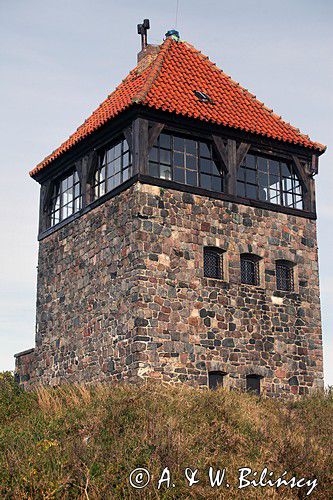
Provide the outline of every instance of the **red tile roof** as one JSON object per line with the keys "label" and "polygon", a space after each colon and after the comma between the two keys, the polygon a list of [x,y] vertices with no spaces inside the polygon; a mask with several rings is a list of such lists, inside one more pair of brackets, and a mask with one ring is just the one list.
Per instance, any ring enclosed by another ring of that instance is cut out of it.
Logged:
{"label": "red tile roof", "polygon": [[[234,81],[199,51],[189,44],[168,38],[163,43],[156,54],[142,59],[137,66],[76,131],[58,148],[49,155],[29,173],[33,176],[69,149],[113,118],[134,104],[140,104],[156,110],[160,110],[256,134],[289,143],[300,145],[321,153],[326,149],[322,144],[311,141],[309,137],[283,120],[248,91]],[[201,102],[194,93],[195,90],[205,92],[213,102]]]}

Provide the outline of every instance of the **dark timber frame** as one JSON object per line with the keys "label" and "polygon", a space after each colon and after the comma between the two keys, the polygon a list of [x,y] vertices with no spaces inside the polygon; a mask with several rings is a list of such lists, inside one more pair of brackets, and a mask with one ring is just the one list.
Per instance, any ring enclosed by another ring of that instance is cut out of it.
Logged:
{"label": "dark timber frame", "polygon": [[[41,185],[40,204],[39,239],[43,239],[47,235],[127,188],[135,182],[141,182],[234,202],[279,212],[315,219],[316,215],[315,192],[315,182],[313,177],[318,171],[318,158],[320,153],[315,153],[305,148],[226,128],[161,112],[154,112],[138,106],[132,108],[82,141],[34,176]],[[192,138],[211,141],[224,174],[224,193],[217,193],[200,188],[183,185],[167,180],[150,177],[148,173],[148,160],[149,152],[164,127],[171,133],[185,134]],[[292,161],[303,188],[304,198],[304,210],[290,208],[258,200],[237,197],[237,171],[245,156],[250,150],[255,153],[285,158]],[[123,135],[127,140],[132,157],[133,176],[123,184],[94,201],[92,189],[92,178],[98,162],[98,151],[117,135]],[[48,208],[52,191],[53,180],[75,166],[81,182],[82,210],[53,227],[48,227],[49,221]]]}

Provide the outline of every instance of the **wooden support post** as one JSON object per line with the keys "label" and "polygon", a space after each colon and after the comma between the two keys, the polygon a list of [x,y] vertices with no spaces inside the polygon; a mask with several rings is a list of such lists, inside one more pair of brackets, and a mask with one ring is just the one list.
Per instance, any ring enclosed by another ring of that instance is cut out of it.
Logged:
{"label": "wooden support post", "polygon": [[132,127],[133,152],[132,155],[133,171],[133,175],[140,173],[147,174],[148,170],[148,121],[142,118],[138,118],[134,120]]}
{"label": "wooden support post", "polygon": [[159,136],[162,131],[164,127],[164,124],[160,123],[154,123],[149,130],[148,137],[148,154],[150,150],[151,150]]}
{"label": "wooden support post", "polygon": [[237,172],[240,165],[243,161],[250,148],[250,144],[243,142],[237,147],[236,141],[232,139],[228,139],[226,145],[221,137],[213,135],[213,140],[216,152],[225,173],[225,192],[236,196],[237,192]]}
{"label": "wooden support post", "polygon": [[315,182],[311,175],[307,172],[299,159],[296,155],[292,155],[296,172],[300,180],[303,189],[304,209],[310,212],[316,212],[315,191]]}
{"label": "wooden support post", "polygon": [[53,184],[50,179],[41,185],[40,192],[40,197],[39,220],[39,233],[47,229],[49,225],[49,205],[52,193]]}

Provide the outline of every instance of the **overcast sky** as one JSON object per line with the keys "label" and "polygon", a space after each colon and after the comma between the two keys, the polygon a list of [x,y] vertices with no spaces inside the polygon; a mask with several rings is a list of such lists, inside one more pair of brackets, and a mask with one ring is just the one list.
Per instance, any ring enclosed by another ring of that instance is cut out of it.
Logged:
{"label": "overcast sky", "polygon": [[[1,111],[0,204],[1,239],[0,320],[0,371],[14,368],[13,354],[34,346],[37,249],[38,200],[39,185],[28,177],[28,171],[78,127],[135,65],[140,43],[135,26],[146,17],[151,19],[150,42],[159,43],[168,29],[175,27],[177,0],[127,1],[99,0],[0,0],[1,63],[0,86]],[[328,145],[328,151],[320,160],[320,173],[317,179],[317,196],[320,267],[326,384],[333,384],[333,268],[332,264],[333,234],[332,222],[333,202],[332,122],[333,48],[333,2],[329,0],[240,0],[233,2],[222,0],[179,0],[178,26],[181,36],[206,54],[222,69],[286,119],[316,140]]]}

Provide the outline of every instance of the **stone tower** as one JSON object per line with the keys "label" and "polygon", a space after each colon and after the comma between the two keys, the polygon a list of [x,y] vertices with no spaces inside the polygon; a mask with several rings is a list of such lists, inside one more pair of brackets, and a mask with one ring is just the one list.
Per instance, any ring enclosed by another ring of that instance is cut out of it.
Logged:
{"label": "stone tower", "polygon": [[140,25],[143,43],[136,67],[71,137],[29,173],[41,186],[40,209],[36,342],[35,348],[16,355],[16,378],[24,386],[83,381],[143,381],[149,379],[211,387],[221,384],[228,388],[250,389],[274,396],[305,394],[323,385],[322,347],[316,228],[315,186],[314,176],[318,170],[318,159],[325,149],[285,121],[234,81],[191,45],[181,40],[177,32],[168,32],[161,46],[147,45],[146,25]]}

